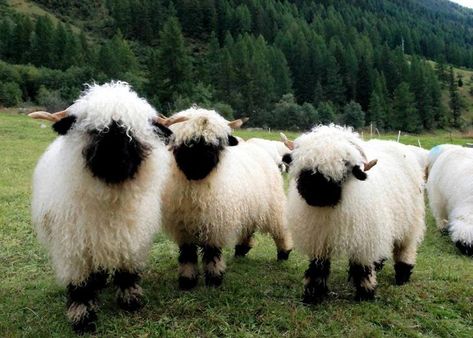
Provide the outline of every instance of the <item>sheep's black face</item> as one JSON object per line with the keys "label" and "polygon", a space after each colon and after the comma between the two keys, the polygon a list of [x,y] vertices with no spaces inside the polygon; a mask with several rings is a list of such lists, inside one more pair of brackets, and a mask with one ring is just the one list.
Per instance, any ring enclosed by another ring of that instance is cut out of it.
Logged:
{"label": "sheep's black face", "polygon": [[146,158],[149,153],[149,147],[137,140],[131,132],[127,133],[126,129],[121,126],[119,122],[113,121],[105,131],[90,131],[91,140],[87,147],[83,150],[83,155],[86,161],[86,165],[91,171],[94,176],[110,184],[117,184],[133,178],[137,172],[142,161]]}
{"label": "sheep's black face", "polygon": [[184,144],[182,144],[174,148],[174,156],[179,168],[185,175],[188,180],[199,180],[203,179],[218,165],[221,151],[223,150],[223,145],[220,141],[218,145],[206,143],[204,139],[198,139]]}
{"label": "sheep's black face", "polygon": [[319,207],[335,206],[340,202],[342,190],[342,182],[339,182],[326,179],[321,173],[306,169],[301,171],[297,180],[297,188],[299,193],[310,206]]}

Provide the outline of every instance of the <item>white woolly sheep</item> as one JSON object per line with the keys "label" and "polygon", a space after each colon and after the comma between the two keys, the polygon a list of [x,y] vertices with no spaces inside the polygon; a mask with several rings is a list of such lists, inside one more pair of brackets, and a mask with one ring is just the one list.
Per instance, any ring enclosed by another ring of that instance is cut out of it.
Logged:
{"label": "white woolly sheep", "polygon": [[287,168],[286,164],[282,160],[284,155],[290,152],[290,151],[283,142],[279,141],[268,140],[259,138],[250,138],[246,142],[254,144],[258,146],[264,150],[269,154],[280,170],[282,172],[286,172]]}
{"label": "white woolly sheep", "polygon": [[42,112],[31,113],[31,117],[54,122],[53,129],[60,135],[48,148],[39,161],[34,172],[32,204],[32,217],[39,239],[48,248],[59,281],[67,286],[68,300],[67,316],[76,332],[80,333],[95,330],[96,310],[98,291],[105,286],[110,273],[116,286],[118,304],[126,310],[133,311],[142,306],[142,291],[139,285],[139,272],[146,260],[147,254],[160,220],[160,195],[167,172],[170,157],[160,137],[169,136],[170,130],[157,122],[164,120],[157,117],[154,109],[143,99],[139,98],[125,82],[112,82],[101,86],[92,84],[66,111],[53,114]]}
{"label": "white woolly sheep", "polygon": [[417,161],[423,172],[426,172],[428,165],[428,157],[429,151],[425,149],[418,146],[408,145],[406,145],[407,148],[414,153],[415,156]]}
{"label": "white woolly sheep", "polygon": [[473,256],[473,154],[473,150],[468,148],[463,148],[459,146],[447,145],[442,145],[432,149],[429,157],[432,161],[429,171],[429,175],[427,183],[427,189],[430,207],[438,228],[443,231],[449,232],[452,240],[463,255]]}
{"label": "white woolly sheep", "polygon": [[236,242],[235,256],[245,256],[252,246],[252,235],[257,229],[271,234],[277,246],[279,260],[286,260],[292,247],[292,241],[285,222],[285,206],[286,202],[281,175],[268,154],[258,146],[245,142],[237,146],[238,142],[231,134],[231,128],[239,127],[244,121],[240,120],[229,122],[214,111],[194,107],[173,115],[174,119],[184,118],[189,120],[172,126],[173,135],[170,142],[174,157],[170,169],[170,176],[163,194],[163,228],[179,246],[179,288],[190,289],[196,285],[198,279],[197,256],[197,246],[202,248],[206,285],[217,286],[222,283],[225,266],[221,252],[223,247]]}
{"label": "white woolly sheep", "polygon": [[[400,285],[408,282],[415,262],[417,246],[421,242],[425,228],[422,173],[413,154],[403,146],[395,142],[371,140],[365,143],[349,128],[331,125],[317,127],[288,144],[292,148],[290,173],[291,179],[288,197],[288,224],[291,229],[296,247],[309,256],[310,264],[305,274],[304,302],[317,303],[324,299],[328,292],[327,281],[330,270],[330,257],[336,254],[348,254],[350,265],[349,274],[355,284],[357,300],[371,299],[375,296],[376,280],[376,270],[381,268],[385,260],[392,254],[394,258],[396,283]],[[379,159],[379,164],[367,175],[367,171],[376,164]]]}

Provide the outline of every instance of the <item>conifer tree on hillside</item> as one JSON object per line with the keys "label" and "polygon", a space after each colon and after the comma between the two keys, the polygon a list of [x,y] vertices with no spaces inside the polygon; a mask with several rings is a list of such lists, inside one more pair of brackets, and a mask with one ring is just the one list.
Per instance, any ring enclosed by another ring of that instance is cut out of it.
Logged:
{"label": "conifer tree on hillside", "polygon": [[149,70],[156,73],[151,76],[158,81],[154,84],[158,93],[159,99],[161,103],[170,103],[177,95],[190,96],[191,92],[192,67],[191,58],[188,49],[186,48],[184,39],[179,21],[176,17],[170,17],[160,32],[160,45],[157,53],[156,62],[156,66]]}
{"label": "conifer tree on hillside", "polygon": [[415,98],[414,94],[410,90],[410,86],[405,82],[403,82],[394,90],[393,105],[392,126],[396,129],[408,132],[417,132],[421,130],[421,123],[415,103]]}
{"label": "conifer tree on hillside", "polygon": [[455,74],[451,66],[448,73],[448,80],[449,96],[450,98],[449,102],[449,106],[451,110],[451,114],[453,119],[453,126],[456,128],[460,128],[462,125],[461,114],[463,106],[460,95],[458,89],[457,82],[455,78]]}

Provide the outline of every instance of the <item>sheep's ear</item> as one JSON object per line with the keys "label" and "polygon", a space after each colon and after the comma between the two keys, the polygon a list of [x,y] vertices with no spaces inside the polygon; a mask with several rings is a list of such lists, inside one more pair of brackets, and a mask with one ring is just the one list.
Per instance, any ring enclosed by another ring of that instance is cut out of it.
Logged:
{"label": "sheep's ear", "polygon": [[52,114],[48,112],[42,111],[36,111],[27,115],[35,119],[39,119],[54,122],[52,126],[53,130],[60,135],[65,135],[70,130],[72,126],[76,121],[76,116],[69,115],[66,110],[58,112]]}
{"label": "sheep's ear", "polygon": [[249,118],[247,117],[239,119],[229,122],[228,124],[232,129],[236,129],[240,128],[243,124],[249,120]]}
{"label": "sheep's ear", "polygon": [[282,158],[282,162],[289,166],[292,162],[292,154],[290,153],[286,153]]}
{"label": "sheep's ear", "polygon": [[228,138],[228,145],[231,146],[237,146],[239,143],[238,139],[235,137],[231,135],[229,135]]}
{"label": "sheep's ear", "polygon": [[366,180],[367,176],[367,174],[365,172],[361,170],[360,166],[357,165],[353,167],[352,172],[355,178],[362,181]]}
{"label": "sheep's ear", "polygon": [[167,127],[157,122],[153,119],[152,123],[155,128],[154,129],[155,133],[161,137],[166,145],[169,144],[170,139],[173,134],[173,132]]}
{"label": "sheep's ear", "polygon": [[285,134],[281,132],[280,135],[282,141],[286,146],[288,149],[293,150],[294,148],[294,141],[289,140]]}
{"label": "sheep's ear", "polygon": [[77,117],[73,115],[70,115],[63,118],[56,122],[52,125],[53,130],[56,132],[60,135],[66,135],[76,121]]}
{"label": "sheep's ear", "polygon": [[373,159],[375,160],[372,160],[366,163],[364,163],[364,170],[365,172],[368,171],[377,164],[378,160],[377,159]]}

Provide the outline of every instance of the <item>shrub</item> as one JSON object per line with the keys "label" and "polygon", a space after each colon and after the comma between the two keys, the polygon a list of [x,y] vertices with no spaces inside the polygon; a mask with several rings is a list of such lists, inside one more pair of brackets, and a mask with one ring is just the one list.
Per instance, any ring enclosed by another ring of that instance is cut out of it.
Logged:
{"label": "shrub", "polygon": [[18,106],[21,101],[22,97],[22,92],[18,84],[14,82],[8,82],[4,83],[0,83],[0,106],[2,105],[8,107]]}

